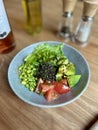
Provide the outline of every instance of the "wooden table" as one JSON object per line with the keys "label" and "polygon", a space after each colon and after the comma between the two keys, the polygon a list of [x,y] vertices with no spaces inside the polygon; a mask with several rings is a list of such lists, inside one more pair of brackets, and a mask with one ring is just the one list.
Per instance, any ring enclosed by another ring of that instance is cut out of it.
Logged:
{"label": "wooden table", "polygon": [[[16,41],[16,48],[10,53],[5,57],[5,60],[4,65],[0,73],[0,130],[88,130],[89,126],[96,120],[98,119],[98,12],[97,12],[92,28],[92,33],[90,41],[90,43],[87,47],[83,48],[77,46],[71,42],[67,43],[73,46],[77,49],[84,55],[88,62],[90,66],[91,72],[91,77],[90,82],[88,88],[82,96],[77,100],[69,105],[57,108],[48,109],[42,108],[38,108],[25,103],[16,96],[11,89],[8,83],[7,75],[8,67],[12,59],[20,50],[29,45],[36,42],[41,41],[62,41],[57,37],[58,25],[60,21],[62,11],[62,7],[61,0],[50,0],[47,2],[46,0],[42,0],[43,23],[43,28],[42,32],[35,36],[34,37],[28,34],[27,33],[24,27],[25,25],[25,19],[23,9],[21,4],[21,0],[4,0],[6,8],[13,31]],[[82,2],[77,2],[77,3],[74,14],[74,30],[76,27],[77,23],[78,23],[81,16],[82,8]]]}

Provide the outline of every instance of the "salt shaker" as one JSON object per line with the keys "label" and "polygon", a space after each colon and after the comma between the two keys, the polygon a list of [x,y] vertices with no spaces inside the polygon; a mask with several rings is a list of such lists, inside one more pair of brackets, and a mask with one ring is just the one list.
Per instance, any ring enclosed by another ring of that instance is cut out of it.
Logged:
{"label": "salt shaker", "polygon": [[73,21],[73,11],[77,0],[62,0],[63,8],[62,18],[60,22],[59,27],[58,36],[60,36],[60,37],[65,39],[67,42],[70,38],[72,33]]}
{"label": "salt shaker", "polygon": [[96,13],[98,6],[98,2],[95,0],[96,1],[92,0],[85,0],[83,4],[84,9],[83,7],[83,13],[81,14],[83,14],[79,23],[76,29],[75,35],[74,35],[72,39],[73,41],[74,42],[79,45],[83,46],[83,47],[87,45],[88,45],[91,32],[91,28],[94,20],[94,17]]}

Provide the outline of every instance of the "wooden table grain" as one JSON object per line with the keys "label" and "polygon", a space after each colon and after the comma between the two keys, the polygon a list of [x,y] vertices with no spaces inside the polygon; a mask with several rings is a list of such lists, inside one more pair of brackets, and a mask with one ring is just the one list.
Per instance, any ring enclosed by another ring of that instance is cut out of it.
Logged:
{"label": "wooden table grain", "polygon": [[[70,41],[68,44],[76,48],[77,49],[84,55],[88,62],[90,66],[91,73],[91,77],[89,85],[87,89],[81,97],[74,102],[66,106],[61,107],[57,108],[49,108],[49,109],[32,106],[24,102],[17,97],[11,89],[8,82],[7,75],[8,67],[10,63],[13,58],[20,50],[29,45],[36,42],[43,41],[63,41],[57,37],[58,26],[59,24],[62,12],[62,5],[61,0],[50,0],[47,2],[46,0],[42,0],[42,7],[43,25],[43,29],[38,35],[34,36],[29,35],[26,31],[25,28],[25,19],[23,9],[21,4],[21,0],[4,0],[6,8],[16,41],[16,48],[10,53],[6,55],[4,64],[2,68],[2,70],[0,70],[0,130],[88,130],[89,126],[92,125],[93,122],[98,119],[98,11],[96,14],[92,27],[92,33],[90,39],[90,43],[87,47],[83,48],[77,46],[73,43]],[[78,1],[80,2],[77,2],[74,14],[74,31],[80,19],[83,6],[82,2]]]}

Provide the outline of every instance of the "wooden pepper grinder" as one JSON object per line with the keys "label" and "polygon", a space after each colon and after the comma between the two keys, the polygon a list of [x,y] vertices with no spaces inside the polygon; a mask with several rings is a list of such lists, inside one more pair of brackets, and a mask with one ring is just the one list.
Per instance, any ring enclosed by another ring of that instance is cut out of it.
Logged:
{"label": "wooden pepper grinder", "polygon": [[73,13],[75,5],[77,0],[62,0],[63,8],[63,13],[62,18],[60,23],[58,35],[66,40],[69,40],[71,36],[73,23]]}
{"label": "wooden pepper grinder", "polygon": [[95,15],[98,8],[98,0],[84,0],[83,5],[83,11],[81,19],[77,27],[76,32],[73,38],[73,42],[78,43],[76,44],[84,46],[88,45],[89,41],[90,34],[91,32],[91,28],[94,18]]}
{"label": "wooden pepper grinder", "polygon": [[98,119],[91,127],[89,130],[98,130]]}

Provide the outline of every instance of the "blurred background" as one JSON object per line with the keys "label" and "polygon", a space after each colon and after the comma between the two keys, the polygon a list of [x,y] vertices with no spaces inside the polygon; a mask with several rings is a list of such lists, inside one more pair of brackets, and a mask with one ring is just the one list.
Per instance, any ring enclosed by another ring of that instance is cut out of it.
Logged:
{"label": "blurred background", "polygon": [[[22,39],[22,43],[24,43],[25,44],[21,44],[21,48],[22,48],[26,45],[36,42],[41,41],[52,40],[56,40],[60,41],[62,40],[57,37],[58,27],[61,20],[62,14],[62,1],[60,0],[50,0],[48,3],[46,0],[42,0],[42,17],[43,27],[42,31],[35,36],[32,36],[27,33],[25,28],[26,24],[25,16],[22,4],[20,0],[10,0],[10,2],[9,2],[6,0],[4,0],[6,8],[9,18],[15,37],[17,45],[18,47],[18,43],[19,45]],[[73,26],[73,31],[75,31],[77,24],[78,24],[82,14],[83,6],[83,2],[79,0],[78,0],[76,4],[73,16],[74,17]],[[96,39],[98,36],[98,29],[96,29],[98,26],[96,21],[98,21],[98,11],[95,16],[94,21],[92,27],[92,34],[91,41],[92,41],[94,37]],[[23,38],[24,36],[27,37],[27,40]],[[17,11],[18,9],[18,13],[17,15]],[[22,36],[21,34],[22,32]]]}

